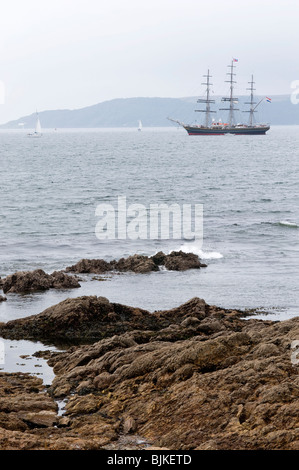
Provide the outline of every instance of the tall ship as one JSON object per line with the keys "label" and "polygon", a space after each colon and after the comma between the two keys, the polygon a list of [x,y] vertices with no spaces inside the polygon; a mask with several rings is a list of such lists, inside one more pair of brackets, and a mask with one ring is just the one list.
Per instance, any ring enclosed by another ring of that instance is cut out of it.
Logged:
{"label": "tall ship", "polygon": [[221,101],[225,107],[218,109],[221,111],[228,111],[228,118],[227,122],[218,121],[212,118],[212,114],[216,113],[211,106],[215,104],[215,100],[211,98],[211,87],[212,85],[210,80],[212,77],[209,70],[204,77],[207,80],[201,84],[206,86],[206,93],[204,99],[198,99],[197,102],[206,105],[204,109],[196,109],[195,112],[200,112],[206,114],[203,125],[193,124],[189,125],[174,119],[168,118],[171,121],[177,123],[185,129],[189,135],[223,135],[227,134],[242,135],[265,135],[270,128],[269,124],[259,124],[255,123],[255,115],[257,108],[264,99],[270,100],[267,98],[262,98],[257,104],[254,100],[255,83],[252,74],[249,84],[250,100],[244,104],[249,105],[249,110],[243,111],[249,114],[249,119],[247,124],[236,123],[235,118],[235,112],[240,110],[236,107],[240,100],[234,96],[235,76],[235,63],[238,60],[233,58],[228,71],[229,80],[225,80],[230,86],[229,97],[223,97]]}

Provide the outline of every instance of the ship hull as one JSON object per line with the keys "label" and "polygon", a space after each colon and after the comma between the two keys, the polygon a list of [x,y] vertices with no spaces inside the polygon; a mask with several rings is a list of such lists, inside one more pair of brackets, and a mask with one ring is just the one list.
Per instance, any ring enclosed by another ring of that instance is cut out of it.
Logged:
{"label": "ship hull", "polygon": [[229,134],[238,135],[265,135],[270,128],[270,126],[254,127],[230,127],[214,129],[212,128],[198,127],[188,126],[184,126],[185,130],[187,131],[189,135],[203,135],[201,136],[214,135],[212,136]]}

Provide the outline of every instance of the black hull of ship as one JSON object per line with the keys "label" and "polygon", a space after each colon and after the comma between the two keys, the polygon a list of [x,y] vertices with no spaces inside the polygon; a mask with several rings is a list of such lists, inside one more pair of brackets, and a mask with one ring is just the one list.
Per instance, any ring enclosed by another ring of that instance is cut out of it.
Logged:
{"label": "black hull of ship", "polygon": [[185,130],[187,131],[189,135],[200,135],[204,136],[211,135],[224,135],[228,134],[239,135],[265,135],[270,128],[270,126],[258,127],[231,128],[221,128],[215,129],[202,127],[184,126]]}

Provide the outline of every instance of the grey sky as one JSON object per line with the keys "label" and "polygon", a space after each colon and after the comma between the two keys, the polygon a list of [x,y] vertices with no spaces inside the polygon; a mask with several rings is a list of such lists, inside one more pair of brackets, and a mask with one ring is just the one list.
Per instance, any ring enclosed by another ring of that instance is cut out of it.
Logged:
{"label": "grey sky", "polygon": [[291,94],[291,82],[299,79],[299,61],[298,57],[299,31],[298,24],[299,0],[253,0],[246,2],[238,0],[214,0],[210,2],[199,0],[151,0],[147,2],[139,0],[11,0],[1,4],[0,27],[0,79],[5,83],[6,93],[5,103],[0,105],[0,123],[4,122],[38,110],[71,108],[79,108],[115,98],[143,96],[179,97],[202,94],[202,76],[209,66],[212,74],[215,94],[225,94],[228,88],[224,83],[227,66],[233,57],[238,57],[236,93],[244,94],[251,72],[255,75],[257,94]]}

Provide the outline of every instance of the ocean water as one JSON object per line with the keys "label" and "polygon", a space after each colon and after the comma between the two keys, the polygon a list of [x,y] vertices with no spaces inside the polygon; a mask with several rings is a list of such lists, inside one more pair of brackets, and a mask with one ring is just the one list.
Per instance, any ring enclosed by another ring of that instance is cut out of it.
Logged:
{"label": "ocean water", "polygon": [[[299,147],[299,126],[287,127],[272,127],[267,136],[189,136],[182,128],[129,129],[70,130],[46,131],[41,139],[29,139],[23,131],[0,131],[1,182],[0,187],[0,277],[5,276],[16,271],[40,268],[50,273],[75,263],[82,258],[116,259],[136,253],[152,255],[158,251],[182,250],[197,253],[209,267],[204,269],[182,272],[162,271],[145,275],[127,274],[109,276],[102,282],[92,280],[92,276],[84,276],[81,288],[65,291],[52,291],[27,295],[8,294],[8,301],[0,303],[0,322],[38,313],[65,298],[83,295],[103,295],[114,301],[147,309],[151,311],[175,307],[195,296],[203,298],[209,303],[227,308],[252,309],[259,318],[284,319],[298,315],[299,296],[298,291],[299,254],[298,241],[299,212],[298,201]],[[98,218],[95,213],[98,204],[107,203],[116,208],[118,196],[126,197],[127,205],[142,204],[146,207],[153,203],[203,205],[203,244],[182,239],[110,240],[99,241],[94,232]]]}

